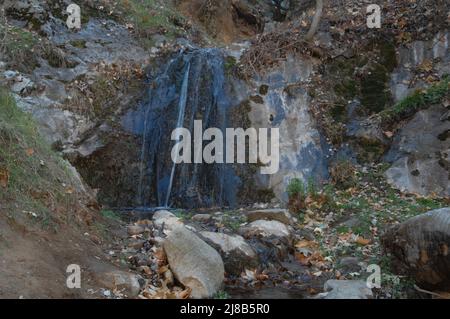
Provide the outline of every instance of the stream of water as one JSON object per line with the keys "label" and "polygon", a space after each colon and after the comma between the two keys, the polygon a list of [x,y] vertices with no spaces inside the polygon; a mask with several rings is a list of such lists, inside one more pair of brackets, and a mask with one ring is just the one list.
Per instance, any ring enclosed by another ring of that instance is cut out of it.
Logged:
{"label": "stream of water", "polygon": [[225,130],[231,122],[230,113],[236,100],[233,96],[232,85],[226,71],[223,52],[218,49],[191,49],[177,53],[160,66],[154,68],[148,74],[148,95],[138,109],[126,115],[124,126],[136,135],[141,136],[142,144],[140,158],[138,188],[136,202],[140,207],[182,207],[186,208],[235,206],[237,194],[241,181],[232,167],[226,164],[174,164],[171,157],[171,151],[178,141],[171,141],[172,131],[178,128],[185,128],[193,132],[195,119],[203,122],[203,131],[212,127]]}

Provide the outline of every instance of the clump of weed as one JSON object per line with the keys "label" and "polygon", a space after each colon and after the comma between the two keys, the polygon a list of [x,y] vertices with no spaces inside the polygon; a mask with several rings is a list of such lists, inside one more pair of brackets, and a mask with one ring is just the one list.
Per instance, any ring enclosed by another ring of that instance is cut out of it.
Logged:
{"label": "clump of weed", "polygon": [[378,114],[384,124],[387,125],[399,120],[410,116],[414,114],[419,110],[428,106],[438,103],[446,96],[447,96],[450,90],[449,83],[450,85],[450,76],[446,75],[442,79],[441,81],[434,84],[430,87],[424,90],[418,90],[390,108],[383,111]]}
{"label": "clump of weed", "polygon": [[341,160],[336,163],[330,167],[330,174],[332,181],[337,188],[342,189],[347,189],[355,186],[357,182],[356,169],[354,165],[350,161],[346,160]]}

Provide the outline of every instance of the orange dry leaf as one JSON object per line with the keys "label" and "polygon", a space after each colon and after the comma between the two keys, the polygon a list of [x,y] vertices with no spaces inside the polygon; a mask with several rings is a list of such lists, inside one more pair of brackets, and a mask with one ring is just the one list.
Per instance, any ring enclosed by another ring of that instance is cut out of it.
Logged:
{"label": "orange dry leaf", "polygon": [[302,253],[300,253],[296,252],[295,255],[296,260],[302,265],[306,266],[309,265],[310,258],[309,258]]}
{"label": "orange dry leaf", "polygon": [[160,261],[165,261],[166,259],[166,255],[163,249],[158,249],[154,254],[156,258]]}
{"label": "orange dry leaf", "polygon": [[34,149],[30,148],[26,149],[25,151],[28,156],[32,156],[34,153]]}
{"label": "orange dry leaf", "polygon": [[339,235],[339,240],[343,241],[345,242],[350,240],[352,236],[352,233],[350,232],[348,233],[344,233]]}
{"label": "orange dry leaf", "polygon": [[8,186],[9,180],[9,174],[8,170],[0,168],[0,186],[4,188],[6,188]]}
{"label": "orange dry leaf", "polygon": [[372,242],[371,241],[370,239],[366,239],[363,237],[362,236],[358,236],[356,240],[354,241],[357,243],[364,246],[368,245]]}
{"label": "orange dry leaf", "polygon": [[169,267],[167,265],[160,267],[158,270],[158,274],[163,274],[169,270]]}
{"label": "orange dry leaf", "polygon": [[394,134],[392,131],[385,131],[383,132],[386,137],[388,138],[392,138]]}
{"label": "orange dry leaf", "polygon": [[300,240],[295,246],[295,247],[300,249],[303,248],[317,248],[318,246],[317,242],[305,240]]}
{"label": "orange dry leaf", "polygon": [[191,293],[191,289],[189,288],[187,288],[187,289],[179,293],[177,297],[180,299],[187,299],[189,298]]}
{"label": "orange dry leaf", "polygon": [[423,72],[428,72],[432,70],[433,68],[433,62],[431,60],[427,59],[418,66],[419,70]]}

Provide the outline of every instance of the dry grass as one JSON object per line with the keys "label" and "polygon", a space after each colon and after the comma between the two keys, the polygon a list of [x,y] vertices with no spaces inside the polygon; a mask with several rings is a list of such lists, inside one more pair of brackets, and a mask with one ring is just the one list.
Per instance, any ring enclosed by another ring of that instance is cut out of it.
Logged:
{"label": "dry grass", "polygon": [[272,67],[285,60],[289,54],[302,54],[311,56],[318,51],[306,41],[303,34],[298,30],[281,29],[281,30],[257,36],[250,49],[247,50],[242,56],[240,65],[241,73],[246,77],[250,77],[257,73],[263,72]]}

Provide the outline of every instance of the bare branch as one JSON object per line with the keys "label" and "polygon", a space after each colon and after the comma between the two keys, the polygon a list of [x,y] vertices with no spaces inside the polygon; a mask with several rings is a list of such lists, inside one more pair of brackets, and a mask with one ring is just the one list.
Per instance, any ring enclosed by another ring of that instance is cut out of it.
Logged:
{"label": "bare branch", "polygon": [[316,0],[316,10],[314,18],[309,31],[308,32],[306,36],[306,40],[310,42],[318,30],[320,22],[322,16],[323,8],[323,4],[324,6],[323,0]]}

